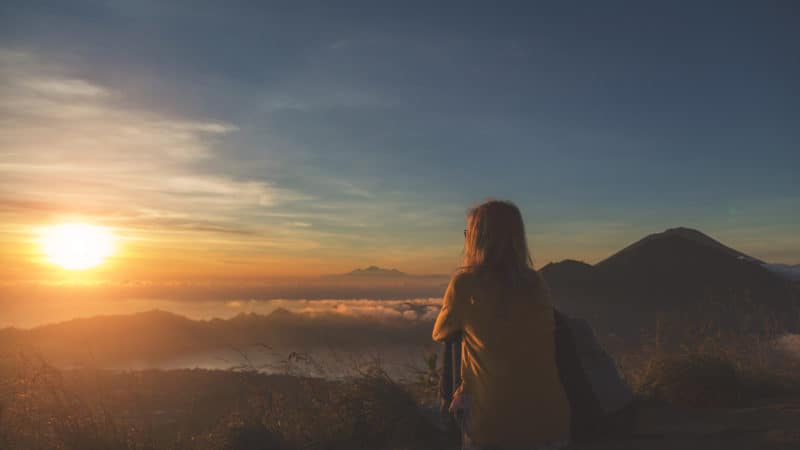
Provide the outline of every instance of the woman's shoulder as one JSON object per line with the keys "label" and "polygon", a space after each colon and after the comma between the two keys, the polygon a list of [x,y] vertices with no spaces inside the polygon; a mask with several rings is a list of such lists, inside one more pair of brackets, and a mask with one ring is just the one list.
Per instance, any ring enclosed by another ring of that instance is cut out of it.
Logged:
{"label": "woman's shoulder", "polygon": [[465,299],[473,295],[475,287],[475,274],[469,272],[458,270],[451,278],[445,293],[445,301],[460,303],[459,299]]}
{"label": "woman's shoulder", "polygon": [[479,278],[479,274],[477,272],[467,269],[459,269],[451,278],[450,285],[456,288],[464,289],[473,286],[477,282]]}
{"label": "woman's shoulder", "polygon": [[[451,286],[462,290],[478,288],[482,286],[491,286],[509,283],[509,278],[501,274],[485,271],[461,269],[452,276],[450,283]],[[546,283],[537,270],[531,269],[520,275],[514,283],[519,286],[520,281],[523,287],[538,289],[546,288]]]}

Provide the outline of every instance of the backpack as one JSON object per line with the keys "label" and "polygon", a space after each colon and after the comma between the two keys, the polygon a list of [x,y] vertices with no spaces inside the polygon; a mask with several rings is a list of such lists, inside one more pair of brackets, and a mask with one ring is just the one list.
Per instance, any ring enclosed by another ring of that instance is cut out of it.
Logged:
{"label": "backpack", "polygon": [[636,408],[632,390],[622,378],[618,371],[614,360],[600,345],[592,329],[586,320],[571,317],[555,310],[556,332],[556,361],[560,378],[570,404],[571,412],[570,434],[573,442],[583,442],[612,437],[621,437],[632,433],[635,424]]}

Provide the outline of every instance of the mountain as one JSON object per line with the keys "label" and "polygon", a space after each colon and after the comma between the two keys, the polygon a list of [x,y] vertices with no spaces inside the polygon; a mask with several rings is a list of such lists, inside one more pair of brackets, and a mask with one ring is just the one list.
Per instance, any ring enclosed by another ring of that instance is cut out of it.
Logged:
{"label": "mountain", "polygon": [[329,349],[366,351],[400,345],[419,348],[430,342],[430,322],[395,319],[364,318],[339,314],[302,314],[279,308],[268,314],[241,314],[229,319],[192,320],[182,316],[158,310],[132,314],[101,316],[79,319],[27,329],[0,328],[0,355],[24,354],[40,356],[45,361],[59,367],[89,366],[108,367],[125,367],[159,363],[212,351],[225,350],[246,350],[258,346],[268,347],[284,358],[291,350]]}
{"label": "mountain", "polygon": [[386,269],[373,265],[363,269],[356,269],[344,275],[347,276],[370,277],[405,277],[409,276],[409,275],[396,269]]}
{"label": "mountain", "polygon": [[201,331],[199,323],[175,314],[157,310],[128,315],[114,315],[75,319],[64,322],[39,327],[29,330],[8,329],[0,331],[0,352],[10,349],[25,350],[44,356],[49,361],[71,365],[79,361],[89,364],[94,361],[118,361],[139,360],[144,358],[158,360],[189,351],[193,348],[205,346],[215,339]]}
{"label": "mountain", "polygon": [[584,280],[592,277],[594,273],[593,265],[580,261],[567,259],[557,263],[550,263],[542,268],[541,270],[549,274],[548,279],[551,283],[560,281],[561,280],[567,281]]}
{"label": "mountain", "polygon": [[796,330],[800,321],[800,302],[797,291],[787,281],[764,267],[762,261],[731,248],[697,230],[685,228],[674,228],[645,237],[593,266],[573,261],[565,261],[545,266],[540,270],[550,286],[556,305],[567,311],[589,318],[595,323],[622,334],[635,334],[642,328],[652,328],[658,314],[670,314],[700,321],[711,321],[723,327],[740,328],[755,325],[742,322],[748,317],[754,320],[768,316],[785,322],[786,327]]}
{"label": "mountain", "polygon": [[[737,332],[747,332],[763,325],[767,319],[776,321],[776,331],[800,331],[800,283],[794,285],[757,259],[735,250],[696,230],[676,228],[645,237],[595,265],[573,260],[548,264],[540,270],[550,286],[556,306],[563,311],[586,318],[599,330],[634,340],[655,328],[657,317],[671,317],[686,330],[696,330],[710,323]],[[399,345],[422,346],[430,343],[430,316],[423,320],[381,319],[359,317],[346,312],[303,314],[280,308],[267,315],[241,314],[229,319],[199,321],[161,311],[80,319],[29,329],[0,329],[0,354],[34,353],[59,366],[90,365],[119,366],[134,362],[156,362],[215,349],[242,349],[261,344],[277,350],[320,347],[350,349],[376,348]],[[325,293],[333,285],[357,294],[352,298],[370,298],[362,286],[382,283],[407,298],[427,291],[442,296],[448,277],[408,275],[396,270],[372,266],[339,276],[325,283]]]}
{"label": "mountain", "polygon": [[346,278],[359,280],[384,279],[389,280],[396,279],[433,280],[439,280],[443,278],[449,280],[450,275],[442,274],[409,274],[393,268],[391,269],[382,268],[378,266],[372,265],[362,269],[358,268],[344,274],[334,275],[328,277]]}
{"label": "mountain", "polygon": [[[335,287],[344,288],[353,294],[350,298],[400,298],[437,297],[443,295],[451,276],[440,274],[427,274],[423,275],[409,274],[393,268],[389,269],[372,265],[365,268],[358,268],[346,273],[341,274],[325,275],[319,278],[330,288]],[[385,295],[392,292],[394,295]]]}
{"label": "mountain", "polygon": [[652,234],[628,246],[599,264],[609,260],[623,258],[628,254],[637,252],[642,247],[659,240],[674,240],[678,239],[682,241],[691,242],[701,246],[717,250],[718,254],[723,254],[738,259],[763,264],[763,262],[755,258],[728,247],[707,235],[697,230],[684,227],[678,227],[665,230],[664,232]]}

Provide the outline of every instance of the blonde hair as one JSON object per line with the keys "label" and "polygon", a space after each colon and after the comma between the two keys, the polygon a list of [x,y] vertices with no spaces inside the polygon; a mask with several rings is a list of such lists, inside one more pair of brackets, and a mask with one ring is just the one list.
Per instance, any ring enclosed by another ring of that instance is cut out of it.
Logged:
{"label": "blonde hair", "polygon": [[524,278],[533,268],[533,263],[528,247],[522,216],[518,207],[510,201],[489,200],[470,209],[467,215],[464,252],[461,269],[468,272],[479,273],[490,273],[502,275],[515,284]]}

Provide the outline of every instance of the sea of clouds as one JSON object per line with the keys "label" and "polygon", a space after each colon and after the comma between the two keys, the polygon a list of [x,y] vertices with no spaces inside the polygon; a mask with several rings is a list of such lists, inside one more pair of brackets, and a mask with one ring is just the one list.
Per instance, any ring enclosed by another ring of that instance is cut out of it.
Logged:
{"label": "sea of clouds", "polygon": [[0,317],[0,327],[31,328],[47,324],[62,322],[72,319],[106,315],[121,315],[156,310],[166,311],[196,320],[227,319],[243,314],[254,314],[267,315],[278,309],[283,309],[310,317],[329,315],[381,320],[433,321],[441,307],[441,298],[429,297],[391,300],[360,298],[354,299],[306,299],[230,300],[226,301],[208,300],[118,299],[111,300],[91,299],[52,299],[48,301],[6,302]]}

